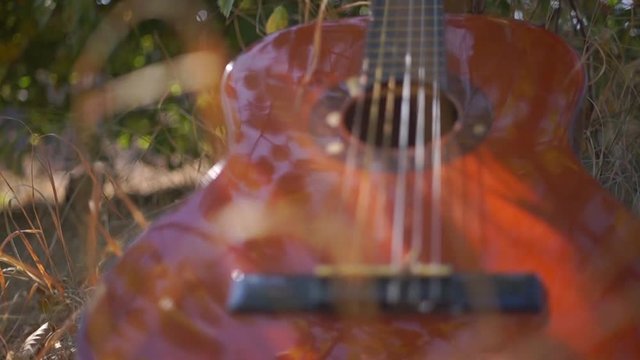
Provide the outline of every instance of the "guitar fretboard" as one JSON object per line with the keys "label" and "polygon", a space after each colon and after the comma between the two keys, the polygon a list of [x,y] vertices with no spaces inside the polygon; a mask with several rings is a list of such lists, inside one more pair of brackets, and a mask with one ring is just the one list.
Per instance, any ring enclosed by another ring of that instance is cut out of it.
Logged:
{"label": "guitar fretboard", "polygon": [[444,44],[444,13],[442,0],[373,0],[371,7],[373,20],[368,30],[365,53],[365,57],[368,64],[366,72],[369,84],[376,82],[376,72],[380,81],[384,82],[393,77],[401,81],[407,70],[407,54],[410,58],[409,70],[413,80],[417,82],[422,68],[427,83],[439,80],[442,87],[446,86],[446,60]]}

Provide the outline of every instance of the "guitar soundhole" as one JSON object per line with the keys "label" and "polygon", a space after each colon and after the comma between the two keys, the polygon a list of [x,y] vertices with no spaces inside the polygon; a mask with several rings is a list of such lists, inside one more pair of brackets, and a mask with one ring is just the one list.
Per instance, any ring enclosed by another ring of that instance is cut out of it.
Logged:
{"label": "guitar soundhole", "polygon": [[[335,87],[328,89],[313,105],[310,116],[309,129],[314,140],[325,153],[334,158],[346,161],[350,153],[357,166],[370,166],[372,160],[391,172],[398,170],[400,151],[399,147],[402,127],[408,125],[407,142],[409,163],[414,164],[418,139],[423,139],[427,156],[425,166],[430,164],[430,154],[432,147],[432,120],[433,97],[430,93],[431,85],[427,86],[423,107],[424,121],[423,126],[418,126],[418,98],[419,88],[415,85],[411,90],[409,116],[405,121],[401,120],[403,100],[401,85],[396,85],[395,91],[390,91],[388,84],[382,87],[379,96],[375,96],[372,88],[361,91],[360,78],[354,77],[346,80]],[[440,93],[440,109],[442,162],[445,162],[473,150],[489,133],[492,123],[491,105],[484,93],[467,82],[463,82],[457,76],[449,75],[447,81],[447,90]],[[353,146],[351,139],[356,139],[360,146]],[[373,152],[361,151],[363,148],[371,148]],[[419,135],[418,127],[424,129]]]}
{"label": "guitar soundhole", "polygon": [[[432,139],[434,97],[431,91],[427,91],[424,95],[424,104],[420,105],[418,101],[419,95],[417,87],[411,90],[410,100],[409,119],[402,120],[403,105],[405,106],[401,88],[391,91],[385,85],[377,96],[370,90],[364,96],[351,99],[344,113],[344,125],[349,133],[368,145],[380,148],[384,147],[399,148],[402,127],[408,126],[408,147],[414,147],[419,140],[419,128],[421,130],[425,144],[429,144]],[[452,131],[458,119],[458,112],[456,104],[442,91],[439,95],[440,111],[441,137]],[[419,109],[424,113],[423,119],[418,116]],[[424,120],[424,124],[419,125]]]}

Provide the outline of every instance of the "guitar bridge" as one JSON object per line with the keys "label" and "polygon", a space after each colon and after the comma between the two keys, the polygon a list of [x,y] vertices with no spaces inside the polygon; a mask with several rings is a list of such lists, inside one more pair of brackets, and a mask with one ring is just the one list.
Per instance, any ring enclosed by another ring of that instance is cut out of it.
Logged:
{"label": "guitar bridge", "polygon": [[314,274],[300,275],[258,274],[245,274],[236,278],[232,283],[227,305],[229,310],[236,313],[333,313],[359,315],[375,311],[387,313],[408,313],[454,315],[477,313],[539,314],[544,312],[546,307],[546,293],[543,285],[535,275],[525,274],[450,273],[446,271],[425,271],[414,273],[400,273],[389,271],[371,271],[367,273],[359,271],[332,271],[322,267]]}

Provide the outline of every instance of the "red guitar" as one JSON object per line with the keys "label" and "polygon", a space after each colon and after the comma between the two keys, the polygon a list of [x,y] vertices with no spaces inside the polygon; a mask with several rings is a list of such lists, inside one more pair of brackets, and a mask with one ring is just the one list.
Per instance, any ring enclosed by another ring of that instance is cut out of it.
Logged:
{"label": "red guitar", "polygon": [[[572,150],[577,110],[584,94],[585,76],[577,55],[555,35],[521,22],[474,16],[442,16],[442,0],[375,0],[371,6],[372,20],[363,18],[292,28],[268,37],[229,65],[223,85],[230,148],[223,170],[179,209],[158,221],[135,242],[105,278],[85,316],[78,339],[78,358],[123,359],[235,358],[240,359],[423,359],[468,358],[561,359],[569,358],[640,359],[640,223],[582,170]],[[318,29],[321,41],[313,41]]]}

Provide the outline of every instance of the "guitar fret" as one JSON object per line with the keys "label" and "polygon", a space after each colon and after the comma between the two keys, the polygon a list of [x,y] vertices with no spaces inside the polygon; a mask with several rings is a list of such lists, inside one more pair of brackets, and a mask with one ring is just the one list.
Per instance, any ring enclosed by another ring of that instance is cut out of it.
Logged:
{"label": "guitar fret", "polygon": [[[425,19],[437,19],[440,17],[436,14],[441,12],[441,8],[434,8],[430,9],[422,8],[417,9],[412,10],[408,9],[400,11],[396,9],[392,11],[387,10],[386,14],[388,19],[398,18],[402,19],[412,17],[419,17]],[[374,10],[369,13],[374,17],[379,17],[381,18],[385,16],[385,10],[376,11]]]}
{"label": "guitar fret", "polygon": [[[395,17],[401,17],[412,15],[416,18],[420,13],[422,18],[431,19],[438,18],[438,16],[434,16],[434,13],[438,13],[442,10],[439,8],[434,8],[430,8],[404,9],[391,9],[394,11],[387,10],[387,16],[389,19]],[[384,17],[385,13],[384,8],[379,10],[373,10],[370,12],[372,16],[377,17]]]}
{"label": "guitar fret", "polygon": [[427,81],[433,81],[437,79],[443,82],[446,78],[446,62],[444,36],[444,16],[442,0],[414,0],[412,7],[408,0],[374,0],[371,6],[372,22],[367,33],[365,49],[365,56],[368,62],[368,78],[372,79],[376,71],[382,70],[383,80],[393,77],[401,79],[406,71],[405,55],[410,54],[412,58],[410,73],[413,76],[419,73],[420,68],[426,69]]}
{"label": "guitar fret", "polygon": [[400,11],[408,12],[410,11],[415,14],[419,11],[432,11],[441,11],[443,8],[442,0],[435,0],[430,4],[417,4],[409,5],[406,0],[402,4],[401,2],[403,1],[397,0],[393,3],[385,4],[385,1],[376,1],[370,6],[370,10],[374,16],[377,12],[378,14],[383,15],[388,12],[392,13],[396,13]]}
{"label": "guitar fret", "polygon": [[[396,2],[390,3],[385,5],[385,0],[381,1],[374,1],[370,8],[373,9],[380,9],[384,10],[386,8],[396,10],[400,9],[404,10],[415,9],[426,9],[443,8],[443,0],[434,0],[429,3],[425,4],[416,4],[410,5],[407,0],[402,1],[400,0],[393,0]],[[417,0],[414,2],[418,2]]]}
{"label": "guitar fret", "polygon": [[384,38],[380,36],[368,36],[366,44],[374,46],[381,46],[391,44],[402,46],[406,45],[413,46],[422,46],[428,49],[443,44],[443,40],[439,34],[433,33],[435,34],[425,35],[423,39],[418,36],[413,36],[410,40],[407,33],[403,34],[398,34],[398,36],[390,36],[387,34]]}
{"label": "guitar fret", "polygon": [[[382,46],[370,46],[365,47],[365,55],[377,56],[378,55],[387,55],[391,56],[399,54],[402,56],[407,53],[414,54],[422,54],[429,57],[434,58],[443,58],[443,56],[435,56],[444,54],[446,52],[437,52],[433,50],[433,47],[429,46],[422,47],[418,45],[413,47],[407,46],[398,46],[397,44],[389,43]],[[399,59],[403,61],[403,58]]]}
{"label": "guitar fret", "polygon": [[407,16],[405,17],[393,17],[387,18],[385,25],[383,18],[373,18],[374,22],[370,26],[370,30],[376,29],[379,30],[383,28],[389,28],[391,25],[395,30],[400,30],[407,29],[411,27],[420,27],[423,22],[425,26],[424,30],[429,30],[435,26],[440,26],[444,23],[443,19],[438,18],[424,19],[422,20],[418,17],[414,16],[414,17]]}
{"label": "guitar fret", "polygon": [[[423,56],[423,57],[413,51],[411,54],[414,60],[413,59],[412,63],[417,63],[420,61],[436,62],[431,59],[437,59],[438,62],[441,63],[445,61],[444,57],[427,56]],[[382,62],[389,64],[398,63],[404,64],[405,62],[404,56],[405,54],[404,52],[397,56],[390,56],[382,57]],[[377,58],[374,58],[369,61],[370,64],[381,62]],[[390,55],[398,55],[391,52],[387,52],[383,54]]]}
{"label": "guitar fret", "polygon": [[[426,23],[424,29],[420,29],[422,24],[418,22],[414,24],[407,24],[408,21],[405,21],[401,24],[388,24],[384,27],[382,24],[376,25],[371,26],[369,30],[368,29],[369,34],[379,34],[383,33],[390,34],[403,35],[410,31],[417,35],[421,31],[427,34],[432,34],[439,30],[443,23]],[[438,29],[435,28],[437,25]]]}
{"label": "guitar fret", "polygon": [[375,56],[381,54],[386,55],[384,54],[390,55],[399,54],[404,55],[405,53],[418,54],[422,53],[426,56],[432,57],[443,58],[440,56],[435,56],[439,54],[432,50],[432,47],[427,47],[417,46],[413,47],[405,46],[399,46],[396,44],[390,43],[383,46],[367,46],[365,49],[365,54],[368,55]]}

